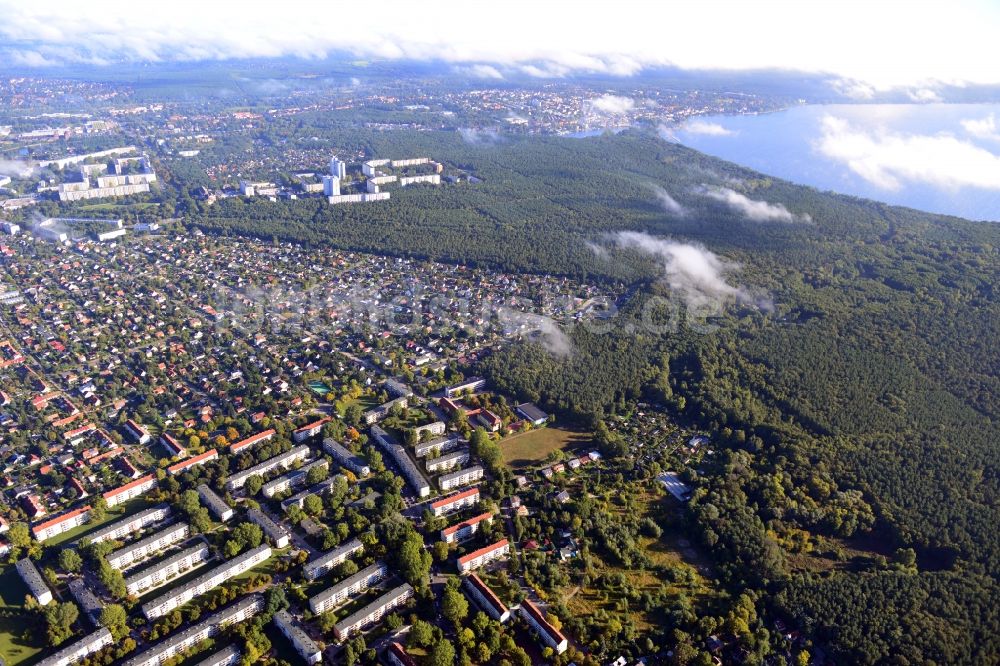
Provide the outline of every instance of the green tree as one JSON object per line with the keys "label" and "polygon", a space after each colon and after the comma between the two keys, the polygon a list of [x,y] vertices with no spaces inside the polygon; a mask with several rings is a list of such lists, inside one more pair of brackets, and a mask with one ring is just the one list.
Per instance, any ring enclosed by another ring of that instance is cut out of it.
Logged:
{"label": "green tree", "polygon": [[444,591],[441,602],[442,613],[444,617],[453,623],[457,629],[461,626],[461,622],[467,617],[469,608],[468,602],[464,595],[454,586],[449,584]]}
{"label": "green tree", "polygon": [[446,639],[441,639],[434,647],[429,657],[428,663],[432,666],[453,666],[455,661],[455,650],[451,642]]}
{"label": "green tree", "polygon": [[128,633],[127,619],[128,619],[127,613],[121,605],[117,604],[107,604],[102,608],[99,619],[100,625],[109,629],[116,641],[122,640]]}
{"label": "green tree", "polygon": [[59,555],[58,560],[60,568],[67,573],[75,573],[80,571],[83,563],[82,558],[78,552],[74,549],[64,548]]}
{"label": "green tree", "polygon": [[256,496],[263,485],[264,481],[260,475],[255,474],[248,477],[245,483],[246,492],[250,496]]}
{"label": "green tree", "polygon": [[78,607],[72,602],[53,602],[46,607],[44,612],[47,628],[47,639],[50,646],[58,646],[73,635],[72,626],[76,621],[79,615]]}

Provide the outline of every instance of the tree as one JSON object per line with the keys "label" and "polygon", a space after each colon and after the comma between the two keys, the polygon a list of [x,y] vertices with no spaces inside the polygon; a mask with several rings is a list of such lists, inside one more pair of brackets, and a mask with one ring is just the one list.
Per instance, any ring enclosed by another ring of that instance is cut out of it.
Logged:
{"label": "tree", "polygon": [[434,635],[433,626],[429,623],[421,619],[417,619],[413,623],[410,630],[408,638],[408,642],[409,646],[425,647],[429,646],[434,640]]}
{"label": "tree", "polygon": [[255,496],[260,490],[264,482],[262,476],[254,474],[248,477],[245,483],[246,491],[249,496]]}
{"label": "tree", "polygon": [[47,626],[47,637],[49,645],[57,646],[73,635],[72,626],[76,621],[79,615],[78,607],[72,602],[54,602],[45,608],[44,614]]}
{"label": "tree", "polygon": [[31,542],[31,534],[27,524],[18,522],[12,524],[8,532],[8,539],[12,546],[20,548],[25,548],[29,546]]}
{"label": "tree", "polygon": [[303,503],[303,510],[309,515],[314,517],[320,515],[323,511],[323,501],[319,496],[312,494],[305,496]]}
{"label": "tree", "polygon": [[449,551],[449,544],[443,541],[436,541],[433,546],[433,553],[438,562],[444,562],[448,559]]}
{"label": "tree", "polygon": [[127,613],[121,605],[117,604],[107,604],[102,608],[99,619],[100,625],[109,629],[114,637],[115,641],[120,641],[128,634],[127,619]]}
{"label": "tree", "polygon": [[82,558],[76,550],[66,548],[60,551],[58,560],[60,568],[69,573],[75,573],[80,571],[83,563]]}
{"label": "tree", "polygon": [[92,504],[89,515],[89,522],[98,522],[106,519],[108,507],[107,502],[103,497],[97,497]]}
{"label": "tree", "polygon": [[288,608],[289,606],[284,586],[274,586],[269,589],[265,597],[266,601],[264,616],[268,618],[272,617],[277,612]]}
{"label": "tree", "polygon": [[446,639],[441,639],[434,647],[429,657],[429,664],[432,666],[453,666],[455,659],[455,650],[450,641]]}
{"label": "tree", "polygon": [[444,591],[441,602],[442,613],[444,617],[453,623],[457,629],[461,626],[461,622],[467,617],[469,608],[468,603],[464,595],[460,592],[454,586],[449,584]]}
{"label": "tree", "polygon": [[306,478],[306,483],[311,486],[321,482],[327,478],[329,470],[327,465],[315,465],[308,470]]}

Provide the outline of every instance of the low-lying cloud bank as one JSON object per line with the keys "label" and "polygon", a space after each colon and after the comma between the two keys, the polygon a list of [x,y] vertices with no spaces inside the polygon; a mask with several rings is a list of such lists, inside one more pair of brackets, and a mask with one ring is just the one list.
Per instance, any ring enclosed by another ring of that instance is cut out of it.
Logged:
{"label": "low-lying cloud bank", "polygon": [[693,134],[712,136],[731,136],[737,134],[732,130],[728,129],[718,123],[698,119],[689,121],[683,125],[681,129],[686,132]]}
{"label": "low-lying cloud bank", "polygon": [[635,100],[631,98],[613,95],[604,95],[589,101],[589,108],[595,112],[610,115],[619,115],[632,110],[635,106]]}
{"label": "low-lying cloud bank", "polygon": [[641,232],[623,231],[609,236],[607,240],[610,245],[623,249],[633,250],[657,259],[662,265],[662,282],[680,297],[688,308],[700,313],[717,313],[728,303],[751,303],[763,308],[770,308],[769,300],[755,295],[742,286],[734,286],[728,281],[741,270],[738,264],[720,257],[699,244],[683,242],[657,237]]}
{"label": "low-lying cloud bank", "polygon": [[752,199],[732,189],[724,187],[703,185],[698,191],[703,196],[723,203],[736,212],[753,221],[804,222],[810,221],[810,217],[806,215],[797,215],[791,212],[782,204]]}
{"label": "low-lying cloud bank", "polygon": [[680,203],[662,187],[654,184],[649,187],[665,212],[676,217],[686,217],[689,213],[688,209]]}
{"label": "low-lying cloud bank", "polygon": [[[867,130],[854,127],[845,119],[827,115],[822,122],[820,137],[813,146],[820,153],[847,166],[850,170],[868,182],[882,189],[895,191],[907,184],[930,184],[941,188],[956,189],[967,186],[1000,191],[1000,156],[972,143],[948,133],[929,135],[895,133],[887,129]],[[972,121],[970,125],[964,124],[966,131],[981,137],[995,128],[992,117],[982,121]]]}

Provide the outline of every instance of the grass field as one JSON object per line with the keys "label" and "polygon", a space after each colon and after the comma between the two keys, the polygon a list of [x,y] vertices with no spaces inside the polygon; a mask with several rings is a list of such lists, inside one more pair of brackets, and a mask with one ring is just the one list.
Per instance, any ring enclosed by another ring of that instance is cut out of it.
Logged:
{"label": "grass field", "polygon": [[153,505],[143,498],[139,497],[129,501],[124,504],[108,509],[105,519],[98,522],[90,522],[56,536],[44,543],[48,546],[57,546],[80,538],[124,517],[138,512]]}
{"label": "grass field", "polygon": [[[31,625],[22,617],[0,617],[0,654],[8,666],[18,666],[35,662],[40,657],[41,648],[23,640],[24,631],[31,629]],[[20,612],[23,608],[24,599],[28,592],[14,566],[8,566],[0,576],[0,608],[8,612]]]}
{"label": "grass field", "polygon": [[592,443],[591,433],[563,429],[550,426],[511,436],[501,441],[499,445],[506,463],[516,469],[524,468],[545,461],[552,452],[559,450],[581,452],[590,448]]}
{"label": "grass field", "polygon": [[118,204],[106,203],[85,205],[80,207],[80,211],[92,211],[109,212],[121,210],[143,210],[156,207],[160,204],[149,202],[140,202],[131,204]]}

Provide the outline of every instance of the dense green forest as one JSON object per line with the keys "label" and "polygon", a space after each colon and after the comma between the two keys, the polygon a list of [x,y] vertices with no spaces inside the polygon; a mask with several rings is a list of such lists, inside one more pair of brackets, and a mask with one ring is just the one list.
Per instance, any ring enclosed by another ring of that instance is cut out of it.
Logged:
{"label": "dense green forest", "polygon": [[[512,345],[484,360],[479,369],[502,389],[580,420],[596,422],[639,398],[661,402],[686,420],[710,431],[727,454],[700,472],[691,506],[691,529],[713,552],[729,585],[763,592],[771,611],[807,625],[843,661],[982,663],[998,655],[997,576],[1000,565],[1000,477],[997,456],[1000,439],[1000,312],[996,281],[1000,271],[1000,225],[978,224],[813,190],[761,175],[636,131],[587,139],[531,138],[470,145],[455,133],[343,131],[342,147],[381,157],[427,155],[478,176],[483,182],[397,191],[390,202],[333,208],[320,200],[267,203],[227,199],[188,219],[208,233],[236,233],[312,244],[488,265],[511,271],[546,272],[629,285],[629,296],[607,334],[573,329],[574,354],[559,359],[532,345]],[[635,325],[650,296],[671,294],[658,280],[660,267],[648,257],[615,249],[607,256],[590,248],[616,230],[635,230],[701,244],[742,267],[735,281],[769,295],[774,311],[736,305],[712,320],[713,331],[687,326],[656,336]],[[848,544],[862,537],[887,555],[885,567],[872,572],[847,565],[805,574],[791,568],[778,541],[791,528]],[[703,184],[730,187],[753,199],[784,204],[796,221],[752,221],[700,193]],[[688,212],[684,217],[666,213],[650,186],[664,187]],[[295,131],[322,129],[322,118],[305,118]],[[893,554],[913,548],[916,561],[892,564]]]}

